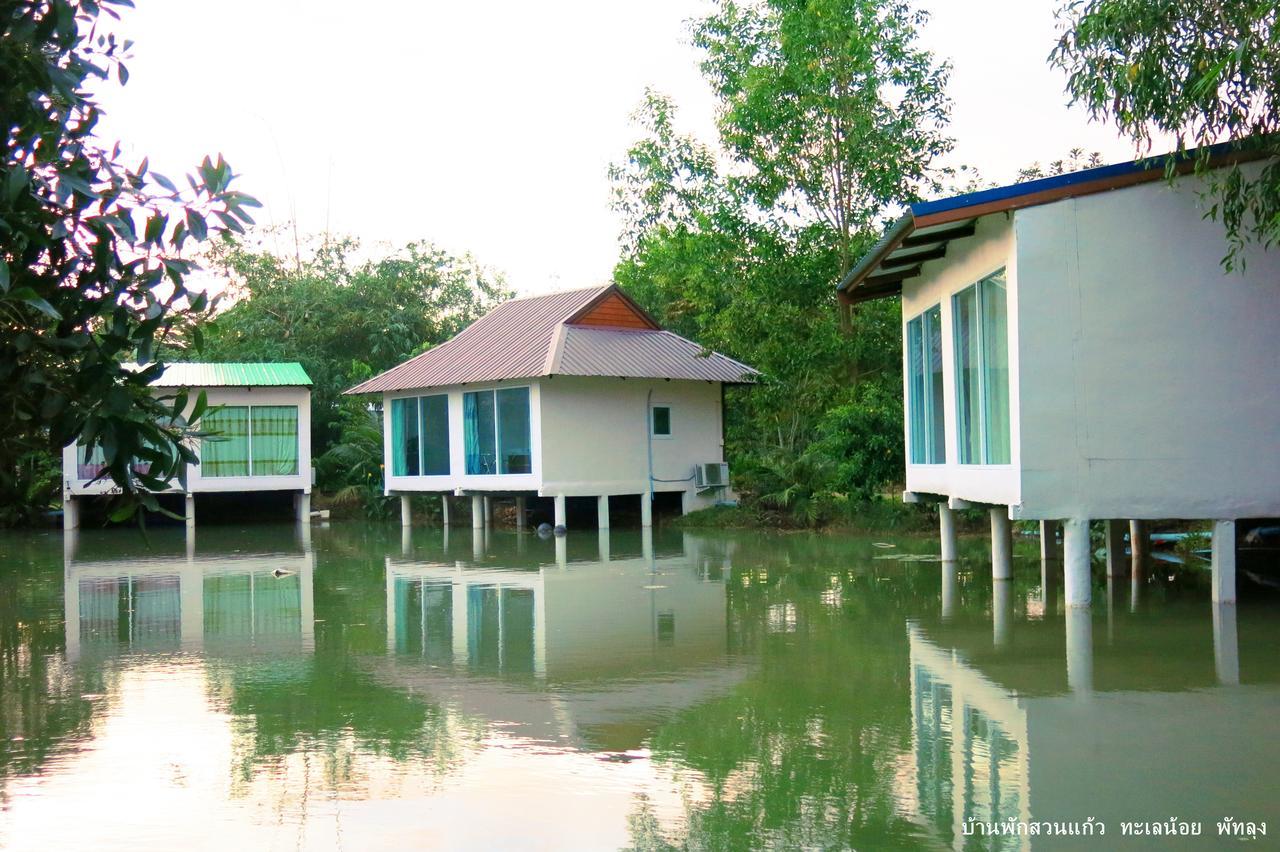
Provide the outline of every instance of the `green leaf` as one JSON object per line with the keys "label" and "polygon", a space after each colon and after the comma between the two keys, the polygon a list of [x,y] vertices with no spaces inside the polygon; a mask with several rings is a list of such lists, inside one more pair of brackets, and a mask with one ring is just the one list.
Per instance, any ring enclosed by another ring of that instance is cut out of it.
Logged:
{"label": "green leaf", "polygon": [[51,304],[41,297],[31,287],[20,287],[8,293],[9,298],[26,303],[55,320],[61,320],[62,316]]}

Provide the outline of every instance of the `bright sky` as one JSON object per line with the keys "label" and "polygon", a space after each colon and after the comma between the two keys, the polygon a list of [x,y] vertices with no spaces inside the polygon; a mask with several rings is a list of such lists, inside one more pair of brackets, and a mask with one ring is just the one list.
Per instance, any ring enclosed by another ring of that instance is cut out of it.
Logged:
{"label": "bright sky", "polygon": [[[609,210],[608,168],[638,135],[629,119],[648,84],[675,97],[684,129],[713,141],[714,101],[698,73],[696,51],[689,45],[684,22],[708,8],[702,0],[545,0],[539,3],[396,0],[360,7],[328,0],[140,0],[118,29],[136,42],[127,87],[104,91],[103,135],[175,178],[206,154],[222,152],[241,177],[239,188],[263,200],[262,225],[297,221],[301,233],[352,233],[374,248],[422,238],[501,270],[521,295],[607,282],[617,258],[618,221]],[[981,4],[924,0],[934,17],[922,35],[927,46],[952,63],[954,163],[975,165],[986,179],[1004,180],[1032,161],[1058,159],[1074,146],[1100,151],[1106,161],[1132,159],[1132,147],[1065,106],[1064,77],[1044,63],[1054,41],[1054,0],[985,0]],[[278,239],[278,250],[291,250],[292,236]]]}

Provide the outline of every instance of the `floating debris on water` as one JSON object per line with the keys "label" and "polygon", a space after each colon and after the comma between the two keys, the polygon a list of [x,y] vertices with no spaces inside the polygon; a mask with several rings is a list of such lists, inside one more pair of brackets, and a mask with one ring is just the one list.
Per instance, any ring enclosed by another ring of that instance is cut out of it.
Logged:
{"label": "floating debris on water", "polygon": [[873,547],[885,549],[886,548],[894,548],[897,546],[893,544],[885,542],[873,542],[872,545]]}

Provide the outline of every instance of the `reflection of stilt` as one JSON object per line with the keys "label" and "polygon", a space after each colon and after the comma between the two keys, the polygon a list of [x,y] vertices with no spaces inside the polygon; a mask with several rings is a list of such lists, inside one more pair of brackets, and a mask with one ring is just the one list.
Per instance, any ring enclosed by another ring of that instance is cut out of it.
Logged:
{"label": "reflection of stilt", "polygon": [[1147,557],[1149,553],[1149,530],[1146,520],[1131,520],[1129,524],[1130,528],[1130,539],[1131,567],[1133,572],[1141,574]]}
{"label": "reflection of stilt", "polygon": [[1088,607],[1069,607],[1065,616],[1066,627],[1067,678],[1070,691],[1079,694],[1089,694],[1093,688],[1093,666],[1092,613]]}
{"label": "reflection of stilt", "polygon": [[79,582],[72,577],[72,560],[78,535],[75,528],[70,528],[64,532],[64,603],[65,647],[65,656],[68,662],[78,661],[80,650],[80,621]]}
{"label": "reflection of stilt", "polygon": [[993,587],[993,638],[996,648],[1002,648],[1008,645],[1012,615],[1012,579],[994,580]]}
{"label": "reflection of stilt", "polygon": [[1132,563],[1130,578],[1130,597],[1129,612],[1136,613],[1138,609],[1141,589],[1143,580],[1142,563],[1135,557]]}
{"label": "reflection of stilt", "polygon": [[204,611],[203,599],[204,574],[203,567],[197,563],[190,556],[179,572],[180,627],[183,650],[197,653],[203,645],[204,631],[203,619]]}
{"label": "reflection of stilt", "polygon": [[314,651],[314,625],[315,621],[314,610],[313,580],[314,570],[314,552],[307,548],[301,564],[299,574],[301,628],[302,647],[308,651]]}
{"label": "reflection of stilt", "polygon": [[1213,606],[1213,618],[1215,669],[1219,683],[1225,685],[1238,685],[1240,682],[1236,607],[1232,604],[1216,603]]}
{"label": "reflection of stilt", "polygon": [[949,620],[954,614],[958,592],[957,585],[957,563],[953,560],[942,563],[942,588],[941,597],[942,619]]}
{"label": "reflection of stilt", "polygon": [[386,652],[389,656],[396,652],[396,636],[397,624],[395,576],[392,570],[391,559],[387,556],[384,569],[386,588],[385,596],[387,636]]}
{"label": "reflection of stilt", "polygon": [[479,563],[483,561],[485,557],[485,532],[483,528],[473,527],[473,535],[472,539],[473,551],[473,561]]}
{"label": "reflection of stilt", "polygon": [[1115,586],[1115,576],[1108,574],[1106,581],[1107,644],[1110,645],[1114,643],[1114,608]]}
{"label": "reflection of stilt", "polygon": [[554,535],[555,546],[556,562],[560,569],[565,569],[567,566],[567,535]]}

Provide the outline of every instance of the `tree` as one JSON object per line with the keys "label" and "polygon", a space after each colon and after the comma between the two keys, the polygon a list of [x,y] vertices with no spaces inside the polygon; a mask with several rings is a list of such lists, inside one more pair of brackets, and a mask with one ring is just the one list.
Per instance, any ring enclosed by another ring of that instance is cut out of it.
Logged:
{"label": "tree", "polygon": [[[205,296],[189,292],[184,283],[194,264],[182,254],[186,246],[228,231],[240,232],[252,220],[244,208],[257,202],[230,188],[233,172],[221,158],[204,160],[183,192],[165,176],[149,171],[146,159],[133,168],[122,163],[119,147],[102,148],[93,134],[101,111],[90,88],[114,75],[122,85],[129,77],[122,59],[129,46],[99,28],[99,16],[119,17],[113,7],[132,5],[126,0],[0,0],[0,111],[4,125],[3,171],[0,175],[0,381],[6,390],[0,410],[0,502],[24,501],[25,470],[33,453],[55,453],[82,434],[86,445],[102,447],[109,476],[124,493],[126,512],[140,504],[156,506],[146,491],[159,489],[195,456],[183,442],[190,430],[182,415],[189,402],[183,393],[164,399],[154,397],[147,384],[162,371],[164,341],[206,308]],[[150,462],[149,474],[134,471],[134,461]],[[137,360],[146,366],[133,370],[126,362]]]}
{"label": "tree", "polygon": [[[1225,264],[1229,270],[1241,262],[1240,251],[1251,240],[1269,248],[1280,241],[1280,90],[1280,43],[1275,30],[1280,7],[1272,0],[1073,0],[1058,11],[1064,30],[1050,57],[1050,63],[1068,73],[1067,89],[1073,103],[1084,104],[1095,118],[1114,121],[1121,132],[1149,152],[1154,134],[1173,134],[1179,154],[1196,147],[1195,171],[1209,177],[1209,192],[1218,198],[1208,214],[1224,221],[1229,247]],[[1269,158],[1259,171],[1246,173],[1237,164],[1217,172],[1205,146],[1225,141],[1235,148]],[[1171,177],[1177,161],[1169,161]]]}

